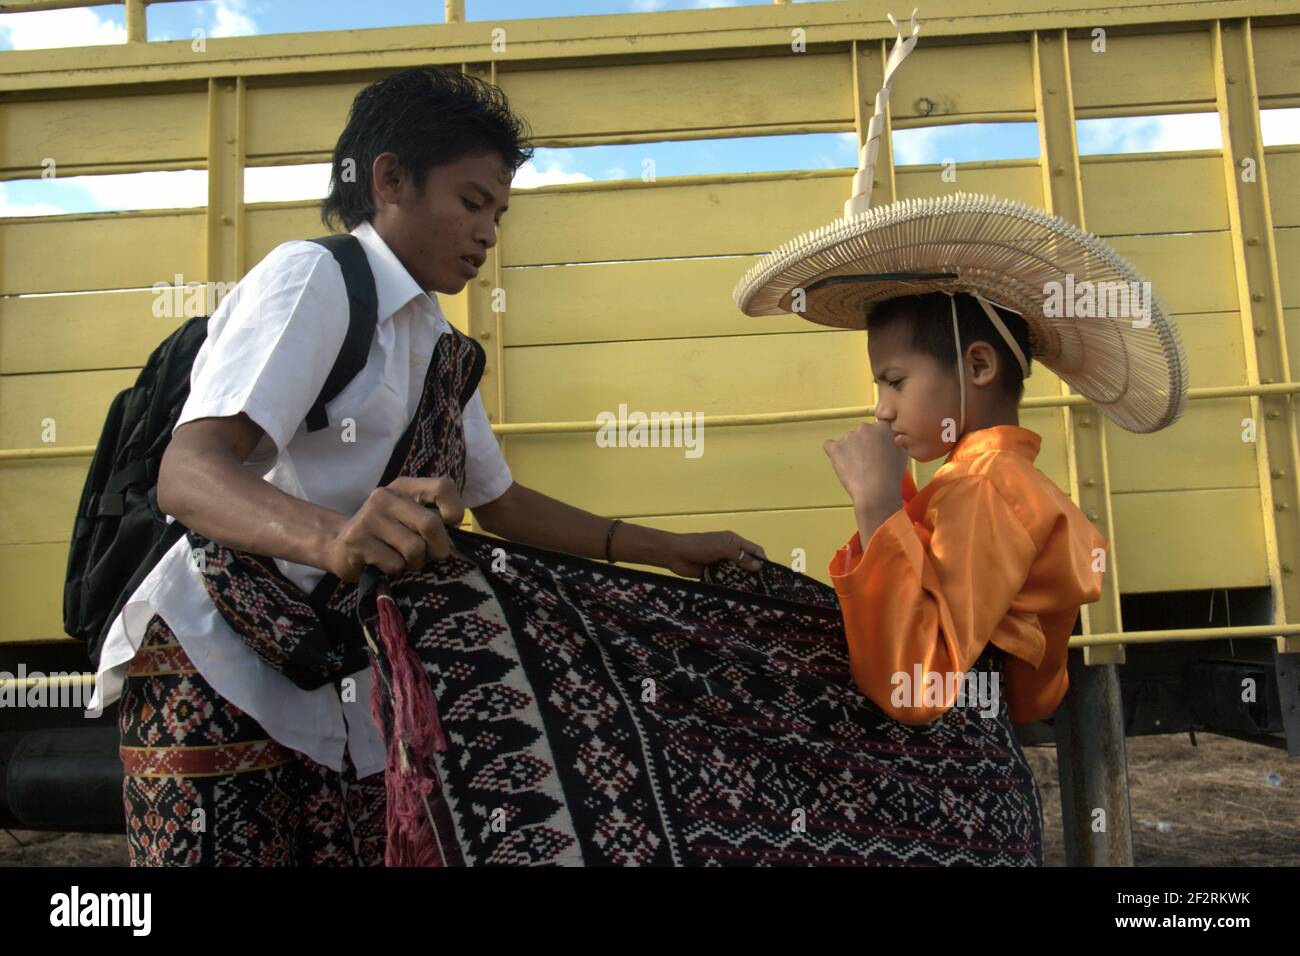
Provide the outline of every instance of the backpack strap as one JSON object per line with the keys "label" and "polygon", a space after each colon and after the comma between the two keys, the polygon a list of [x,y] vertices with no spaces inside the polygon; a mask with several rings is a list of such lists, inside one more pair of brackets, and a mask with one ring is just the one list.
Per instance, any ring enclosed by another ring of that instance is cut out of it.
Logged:
{"label": "backpack strap", "polygon": [[325,382],[322,392],[306,416],[307,431],[312,432],[327,427],[328,421],[324,406],[339,394],[365,365],[377,323],[377,293],[373,275],[359,240],[351,234],[333,234],[312,240],[331,252],[341,267],[349,298],[349,326],[342,348]]}
{"label": "backpack strap", "polygon": [[111,474],[102,492],[92,495],[84,513],[87,518],[110,517],[120,517],[124,514],[125,502],[125,492],[132,487],[150,487],[157,483],[158,462],[153,459],[134,461]]}

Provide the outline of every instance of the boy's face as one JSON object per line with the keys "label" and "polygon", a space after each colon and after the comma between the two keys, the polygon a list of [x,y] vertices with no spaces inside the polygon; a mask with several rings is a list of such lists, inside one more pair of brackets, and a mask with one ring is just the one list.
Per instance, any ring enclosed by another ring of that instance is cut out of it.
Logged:
{"label": "boy's face", "polygon": [[949,436],[954,435],[960,411],[960,395],[954,368],[941,365],[934,357],[913,350],[907,321],[898,321],[870,334],[868,338],[868,351],[873,375],[878,385],[877,421],[888,423],[895,436],[895,442],[917,461],[929,461],[939,458],[951,450],[954,442],[942,440],[946,425]]}
{"label": "boy's face", "polygon": [[422,192],[417,193],[410,177],[396,165],[395,157],[388,152],[376,158],[373,171],[375,215],[371,223],[423,290],[446,294],[459,293],[480,271],[488,250],[497,243],[497,229],[508,202],[512,174],[499,154],[493,151],[465,157],[451,164],[430,167]]}

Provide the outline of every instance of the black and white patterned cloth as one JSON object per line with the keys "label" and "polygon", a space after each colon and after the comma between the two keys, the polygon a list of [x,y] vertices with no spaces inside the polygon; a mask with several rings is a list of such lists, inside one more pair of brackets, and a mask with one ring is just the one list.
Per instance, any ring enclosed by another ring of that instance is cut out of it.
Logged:
{"label": "black and white patterned cloth", "polygon": [[[451,864],[668,865],[1042,865],[1040,796],[1001,700],[994,718],[971,706],[953,708],[930,726],[908,727],[887,716],[858,690],[850,678],[845,637],[833,589],[773,563],[751,574],[726,563],[712,567],[705,584],[652,574],[456,531],[452,558],[389,581],[412,643],[433,684],[449,748],[437,758],[441,791],[435,812],[446,861]],[[1000,670],[1000,651],[983,656],[974,670]]]}

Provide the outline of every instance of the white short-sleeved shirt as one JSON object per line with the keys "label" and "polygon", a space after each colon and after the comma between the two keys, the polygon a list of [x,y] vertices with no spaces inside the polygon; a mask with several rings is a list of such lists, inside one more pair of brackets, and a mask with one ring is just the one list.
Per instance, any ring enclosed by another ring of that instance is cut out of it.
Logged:
{"label": "white short-sleeved shirt", "polygon": [[[330,426],[308,434],[304,421],[341,349],[350,316],[342,269],[329,251],[309,241],[289,241],[273,249],[222,301],[208,322],[208,336],[196,357],[191,374],[191,391],[176,426],[196,419],[247,414],[266,433],[243,466],[290,495],[352,516],[380,481],[394,447],[417,410],[434,344],[450,328],[434,295],[424,292],[369,222],[351,231],[361,242],[374,275],[378,300],[378,323],[364,369],[325,407]],[[172,630],[197,669],[219,694],[256,719],[274,740],[336,770],[341,770],[345,744],[360,777],[384,769],[383,739],[369,716],[370,670],[355,673],[356,700],[343,702],[333,684],[309,691],[298,687],[252,652],[233,631],[211,601],[182,536],[144,580],[113,623],[103,646],[91,713],[117,700],[148,621],[156,612]],[[470,509],[497,499],[513,482],[477,391],[465,407],[466,473],[463,501]],[[275,559],[280,570],[309,594],[324,574],[322,569]],[[355,431],[344,440],[345,423]]]}

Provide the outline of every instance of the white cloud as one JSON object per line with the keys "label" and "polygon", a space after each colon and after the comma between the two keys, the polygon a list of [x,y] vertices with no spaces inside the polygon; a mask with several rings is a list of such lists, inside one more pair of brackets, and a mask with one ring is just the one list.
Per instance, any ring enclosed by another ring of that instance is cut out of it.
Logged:
{"label": "white cloud", "polygon": [[207,205],[207,172],[203,170],[180,170],[70,177],[61,181],[83,187],[89,191],[99,210],[124,210],[197,207]]}
{"label": "white cloud", "polygon": [[[102,175],[61,177],[56,181],[62,194],[52,193],[48,202],[17,201],[6,195],[0,183],[0,217],[33,216],[81,212],[204,207],[207,203],[207,173],[203,170],[181,170]],[[248,168],[245,172],[245,203],[321,199],[328,191],[330,163],[318,163],[289,166]],[[539,170],[530,160],[519,171],[512,186],[518,190],[556,184],[592,181],[590,176],[565,169],[557,158],[546,157]]]}
{"label": "white cloud", "polygon": [[[52,202],[16,202],[5,195],[0,183],[0,217],[34,216],[82,212],[201,207],[207,205],[207,173],[203,170],[182,170],[103,175],[61,177],[55,181],[60,191],[51,195]],[[288,166],[247,168],[245,172],[245,203],[322,199],[328,191],[330,163]]]}
{"label": "white cloud", "polygon": [[[245,202],[250,203],[324,198],[328,191],[331,164],[326,163],[291,166],[248,168],[245,174]],[[589,175],[565,169],[562,163],[563,157],[545,156],[539,166],[531,159],[518,170],[512,184],[512,189],[528,189],[557,184],[593,181]]]}
{"label": "white cloud", "polygon": [[592,182],[592,177],[582,173],[565,170],[557,159],[546,159],[543,168],[538,168],[533,159],[526,162],[517,172],[512,184],[512,189],[529,189],[558,184],[584,182]]}
{"label": "white cloud", "polygon": [[208,205],[208,175],[206,170],[181,170],[86,177],[86,184],[101,203],[122,209],[143,208],[182,208]]}
{"label": "white cloud", "polygon": [[1267,109],[1261,111],[1261,129],[1264,146],[1300,144],[1300,108],[1288,108],[1286,109]]}
{"label": "white cloud", "polygon": [[331,163],[319,163],[288,166],[247,168],[245,172],[245,203],[269,202],[322,198],[328,193]]}
{"label": "white cloud", "polygon": [[85,176],[61,176],[55,179],[26,181],[22,184],[24,197],[41,197],[35,201],[15,201],[0,190],[0,217],[54,215],[71,213],[201,207],[207,205],[207,173],[203,170],[181,170]]}
{"label": "white cloud", "polygon": [[1080,154],[1113,153],[1113,154],[1216,149],[1221,147],[1221,132],[1217,112],[1139,117],[1119,117],[1080,121],[1077,128]]}
{"label": "white cloud", "polygon": [[935,126],[896,130],[892,132],[892,142],[895,165],[931,164],[941,162],[944,157],[940,156],[940,141],[946,131],[946,127]]}
{"label": "white cloud", "polygon": [[666,5],[666,0],[631,0],[630,8],[632,13],[643,13],[656,12],[664,9]]}
{"label": "white cloud", "polygon": [[126,43],[126,27],[102,18],[91,8],[70,9],[6,14],[0,18],[0,43],[12,50],[41,49]]}
{"label": "white cloud", "polygon": [[258,28],[248,11],[248,0],[215,0],[213,14],[214,24],[209,31],[211,37],[224,37],[253,35],[258,32]]}

